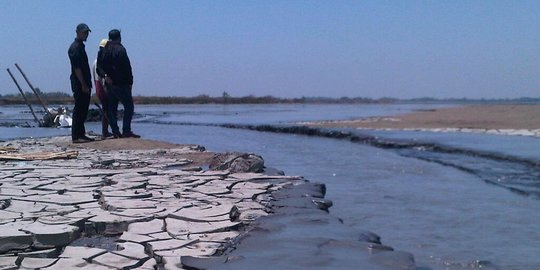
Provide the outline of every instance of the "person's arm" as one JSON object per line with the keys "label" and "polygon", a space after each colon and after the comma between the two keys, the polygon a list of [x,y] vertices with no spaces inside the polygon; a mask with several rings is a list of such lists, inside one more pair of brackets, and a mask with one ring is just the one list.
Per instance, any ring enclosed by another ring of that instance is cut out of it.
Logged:
{"label": "person's arm", "polygon": [[129,57],[128,58],[126,53],[127,66],[129,82],[129,87],[130,91],[132,90],[133,82],[133,77],[132,70],[130,62]]}
{"label": "person's arm", "polygon": [[102,80],[105,76],[105,72],[103,69],[102,64],[102,60],[103,50],[105,49],[100,49],[97,56],[96,63],[95,71],[99,76]]}
{"label": "person's arm", "polygon": [[90,91],[87,83],[85,82],[83,74],[81,68],[75,68],[74,70],[77,78],[81,84],[82,88],[82,92],[86,94],[88,94]]}
{"label": "person's arm", "polygon": [[128,83],[130,90],[132,90],[133,80],[132,68],[131,65],[130,60],[125,49],[126,48],[122,48],[120,55],[120,59],[122,59],[122,66],[126,75],[125,75],[128,81]]}

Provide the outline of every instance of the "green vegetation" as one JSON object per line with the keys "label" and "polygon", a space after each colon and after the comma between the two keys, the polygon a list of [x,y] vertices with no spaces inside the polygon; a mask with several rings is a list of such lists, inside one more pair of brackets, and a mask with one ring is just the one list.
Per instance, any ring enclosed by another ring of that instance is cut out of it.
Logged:
{"label": "green vegetation", "polygon": [[[37,87],[36,90],[44,101],[51,104],[73,104],[73,96],[63,92],[51,92],[47,93],[43,92]],[[8,95],[0,95],[0,105],[7,105],[26,104],[21,94],[10,94]],[[24,93],[26,97],[31,104],[38,104],[39,102],[37,98],[33,92],[29,91]]]}

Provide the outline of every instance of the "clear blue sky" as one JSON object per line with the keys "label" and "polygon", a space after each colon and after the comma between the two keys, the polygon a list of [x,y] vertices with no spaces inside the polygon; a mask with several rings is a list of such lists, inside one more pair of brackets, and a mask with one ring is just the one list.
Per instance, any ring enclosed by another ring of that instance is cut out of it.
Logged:
{"label": "clear blue sky", "polygon": [[401,1],[300,1],[294,0],[250,1],[50,1],[2,0],[1,5],[0,28],[0,94],[18,93],[5,69],[19,62],[35,86],[45,91],[61,91],[70,93],[69,78],[70,69],[67,50],[75,35],[75,25],[86,22],[92,30],[87,43],[87,52],[91,62],[96,56],[99,41],[113,28],[121,29],[124,44],[132,61],[135,79],[134,94],[167,96],[171,95],[192,96],[203,94],[218,96],[225,91],[234,96],[253,95],[272,95],[280,97],[325,96],[331,97],[358,96],[376,98],[388,96],[403,98],[426,97],[489,98],[540,97],[540,1]]}

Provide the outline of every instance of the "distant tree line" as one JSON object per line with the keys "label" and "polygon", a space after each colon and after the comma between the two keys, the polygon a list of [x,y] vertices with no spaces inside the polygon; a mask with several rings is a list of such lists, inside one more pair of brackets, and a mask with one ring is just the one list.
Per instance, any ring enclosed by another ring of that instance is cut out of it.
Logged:
{"label": "distant tree line", "polygon": [[188,97],[170,96],[166,97],[154,96],[135,96],[134,101],[138,104],[320,104],[343,103],[351,104],[360,103],[390,103],[397,102],[399,99],[388,98],[374,99],[359,97],[352,98],[348,97],[335,98],[321,97],[282,98],[276,97],[270,95],[262,96],[257,96],[251,95],[239,97],[234,97],[224,91],[221,97],[212,97],[208,95],[200,95],[192,97]]}
{"label": "distant tree line", "polygon": [[188,97],[170,96],[166,97],[156,96],[135,96],[134,99],[135,103],[140,104],[263,104],[286,103],[297,103],[301,102],[300,99],[289,99],[277,98],[272,96],[268,96],[258,97],[252,95],[241,97],[233,97],[225,93],[225,94],[220,97],[212,97],[208,95],[200,95],[192,97]]}
{"label": "distant tree line", "polygon": [[[239,97],[234,97],[225,92],[220,96],[216,97],[212,97],[208,95],[200,95],[192,97],[170,96],[165,97],[161,96],[135,96],[133,101],[137,104],[379,104],[402,103],[456,103],[460,104],[475,103],[540,103],[540,98],[532,98],[526,97],[514,99],[483,99],[451,98],[441,99],[428,97],[408,99],[401,99],[386,97],[376,99],[361,97],[343,97],[339,98],[319,97],[280,98],[269,95],[263,96],[257,96],[251,95]],[[72,95],[64,92],[42,92],[36,88],[42,99],[49,104],[73,104],[73,99]],[[23,97],[19,94],[9,94],[7,95],[0,95],[0,105],[12,105],[25,103]],[[38,100],[33,92],[25,92],[25,95],[31,104],[38,104]],[[98,102],[98,99],[93,94],[91,103]]]}
{"label": "distant tree line", "polygon": [[[225,92],[221,96],[215,97],[207,95],[200,95],[192,97],[170,96],[134,96],[134,102],[137,104],[304,104],[308,103],[317,104],[344,103],[344,104],[367,103],[390,103],[398,101],[397,99],[388,98],[374,99],[358,97],[354,98],[346,97],[337,98],[319,97],[280,98],[269,95],[263,96],[257,96],[251,95],[238,97],[234,97]],[[49,104],[73,104],[73,99],[72,95],[62,92],[38,92],[43,100]],[[7,95],[0,95],[0,105],[24,104],[24,100],[21,94],[11,94]],[[33,92],[25,92],[25,96],[31,104],[38,104],[38,100]],[[97,98],[93,94],[91,103],[98,102]]]}
{"label": "distant tree line", "polygon": [[[51,104],[73,104],[73,99],[72,95],[60,91],[56,92],[42,92],[39,88],[35,88],[38,93],[42,99]],[[0,105],[10,105],[25,104],[24,97],[20,94],[9,94],[7,95],[0,95]],[[39,102],[35,94],[30,91],[24,92],[24,93],[28,101],[32,104],[38,104]]]}

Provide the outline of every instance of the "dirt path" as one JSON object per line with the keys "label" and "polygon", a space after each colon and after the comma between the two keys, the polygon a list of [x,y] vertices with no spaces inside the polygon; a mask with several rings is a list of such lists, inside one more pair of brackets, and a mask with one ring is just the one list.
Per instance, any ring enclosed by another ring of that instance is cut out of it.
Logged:
{"label": "dirt path", "polygon": [[[143,139],[127,138],[123,138],[121,139],[117,139],[97,140],[93,142],[78,144],[74,144],[68,139],[58,142],[57,145],[70,148],[83,148],[94,149],[103,151],[126,150],[142,150],[165,149],[169,149],[186,146],[190,146],[195,148],[201,146],[194,145],[178,144],[174,144],[166,142]],[[183,157],[193,161],[195,166],[206,165],[210,163],[215,154],[215,153],[203,151],[205,152],[194,152],[183,154]]]}

